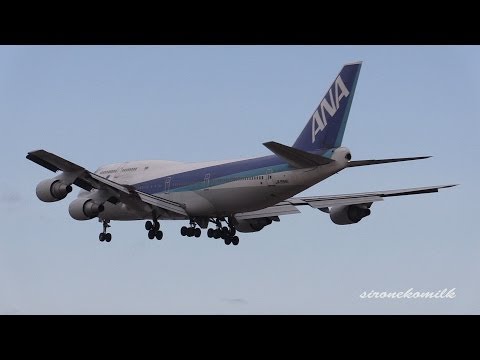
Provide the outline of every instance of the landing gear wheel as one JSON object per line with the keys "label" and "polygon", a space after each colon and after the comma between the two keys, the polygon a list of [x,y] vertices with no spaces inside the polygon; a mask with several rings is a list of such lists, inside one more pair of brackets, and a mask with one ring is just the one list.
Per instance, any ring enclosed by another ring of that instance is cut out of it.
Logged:
{"label": "landing gear wheel", "polygon": [[145,225],[145,229],[148,231],[152,229],[153,227],[153,225],[151,221],[146,221]]}
{"label": "landing gear wheel", "polygon": [[231,237],[232,235],[232,237],[236,235],[236,229],[233,227],[231,227],[229,233]]}
{"label": "landing gear wheel", "polygon": [[195,228],[191,228],[193,227],[187,229],[187,236],[190,237],[194,236],[195,230]]}
{"label": "landing gear wheel", "polygon": [[210,228],[209,228],[207,232],[207,236],[210,238],[214,237],[214,230]]}
{"label": "landing gear wheel", "polygon": [[219,229],[215,229],[213,232],[213,236],[215,239],[219,239],[221,237],[220,235],[220,231]]}
{"label": "landing gear wheel", "polygon": [[187,227],[183,226],[181,229],[181,234],[182,236],[186,236],[187,234],[187,229],[188,231]]}
{"label": "landing gear wheel", "polygon": [[111,226],[109,224],[110,220],[103,219],[99,219],[100,222],[102,222],[103,228],[103,232],[99,234],[99,239],[101,242],[106,241],[106,242],[110,242],[112,237],[110,233],[107,233],[107,229]]}
{"label": "landing gear wheel", "polygon": [[231,230],[229,228],[225,227],[224,227],[220,230],[220,234],[222,238],[227,238],[232,236],[231,234]]}
{"label": "landing gear wheel", "polygon": [[194,235],[197,239],[198,238],[201,236],[201,232],[200,228],[195,228],[194,231]]}
{"label": "landing gear wheel", "polygon": [[238,236],[234,236],[231,241],[233,245],[237,246],[239,244],[239,240]]}
{"label": "landing gear wheel", "polygon": [[152,221],[146,221],[145,224],[145,228],[148,232],[148,238],[152,240],[156,237],[160,240],[163,236],[163,232],[160,236],[161,231],[159,231],[160,227],[160,224],[158,220],[157,214],[154,212],[152,214]]}
{"label": "landing gear wheel", "polygon": [[155,236],[157,240],[161,240],[163,237],[163,233],[162,231],[158,231]]}
{"label": "landing gear wheel", "polygon": [[225,238],[224,241],[225,245],[230,245],[231,241],[231,239],[229,238]]}

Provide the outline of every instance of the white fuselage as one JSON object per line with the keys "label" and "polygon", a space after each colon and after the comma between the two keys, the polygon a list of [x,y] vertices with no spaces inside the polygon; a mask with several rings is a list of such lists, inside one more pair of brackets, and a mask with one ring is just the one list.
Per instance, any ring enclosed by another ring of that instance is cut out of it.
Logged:
{"label": "white fuselage", "polygon": [[[183,163],[158,160],[136,161],[101,166],[95,173],[118,183],[133,186],[138,190],[170,200],[184,205],[189,217],[223,217],[266,208],[295,195],[345,168],[348,161],[344,156],[350,151],[344,147],[335,149],[331,155],[332,163],[316,167],[299,169],[292,168],[275,156],[276,165],[257,165],[261,159],[272,161],[271,157],[246,159],[231,161],[220,161],[196,163]],[[148,207],[144,209],[132,208],[121,202],[115,205],[107,202],[100,218],[111,220],[135,220],[151,218],[151,211]],[[248,171],[232,172],[226,175],[218,176],[224,168],[240,162],[248,167]],[[184,219],[188,217],[168,212],[159,215],[159,219]],[[92,197],[92,192],[81,191],[78,197]]]}

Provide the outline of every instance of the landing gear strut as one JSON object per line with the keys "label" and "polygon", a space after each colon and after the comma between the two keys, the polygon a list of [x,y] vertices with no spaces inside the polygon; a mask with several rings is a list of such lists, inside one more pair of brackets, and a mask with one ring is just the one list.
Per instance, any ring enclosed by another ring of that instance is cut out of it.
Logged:
{"label": "landing gear strut", "polygon": [[155,239],[160,240],[163,238],[163,233],[160,229],[160,224],[156,218],[154,216],[153,222],[151,221],[146,221],[145,226],[145,228],[148,232],[148,238],[151,239],[157,238]]}
{"label": "landing gear strut", "polygon": [[110,242],[112,238],[112,235],[109,233],[107,233],[107,228],[110,227],[109,222],[111,221],[107,220],[101,220],[103,224],[103,232],[99,234],[99,239],[101,242],[106,241],[106,242]]}

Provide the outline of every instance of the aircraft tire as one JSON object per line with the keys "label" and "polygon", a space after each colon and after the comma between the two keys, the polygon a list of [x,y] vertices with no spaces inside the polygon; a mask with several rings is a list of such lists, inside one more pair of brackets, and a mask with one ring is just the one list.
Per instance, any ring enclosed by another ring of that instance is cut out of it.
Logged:
{"label": "aircraft tire", "polygon": [[187,234],[187,227],[183,226],[181,229],[181,234],[182,236],[186,236]]}

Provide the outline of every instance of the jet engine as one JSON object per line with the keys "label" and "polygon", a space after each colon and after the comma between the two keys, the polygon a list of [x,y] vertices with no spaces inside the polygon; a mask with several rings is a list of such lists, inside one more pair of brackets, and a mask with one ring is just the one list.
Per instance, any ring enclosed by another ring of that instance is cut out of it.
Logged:
{"label": "jet engine", "polygon": [[345,225],[350,224],[357,223],[363,218],[371,214],[371,210],[364,205],[347,205],[345,206],[336,206],[331,208],[329,212],[330,213],[330,217],[333,222],[338,225]]}
{"label": "jet engine", "polygon": [[71,217],[76,220],[88,220],[98,216],[102,212],[104,211],[104,205],[95,203],[92,199],[78,198],[70,203],[69,208],[69,212]]}
{"label": "jet engine", "polygon": [[273,221],[269,218],[259,218],[257,219],[237,220],[237,225],[235,225],[236,230],[240,232],[246,233],[253,232],[257,232],[261,230],[266,226],[271,224],[272,222]]}
{"label": "jet engine", "polygon": [[36,194],[38,198],[42,201],[47,202],[53,202],[58,201],[63,199],[72,191],[72,187],[70,184],[66,184],[56,178],[51,179],[47,179],[42,181],[37,185],[36,190]]}

